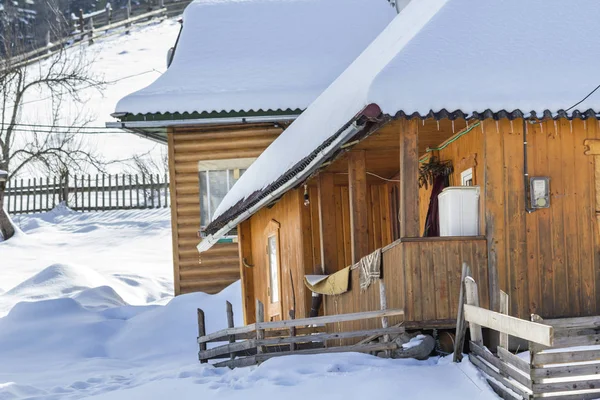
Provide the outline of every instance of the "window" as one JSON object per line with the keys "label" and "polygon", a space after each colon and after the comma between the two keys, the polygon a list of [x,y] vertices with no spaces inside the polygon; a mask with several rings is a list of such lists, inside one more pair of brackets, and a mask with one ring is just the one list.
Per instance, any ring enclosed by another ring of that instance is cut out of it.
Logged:
{"label": "window", "polygon": [[270,299],[271,303],[275,303],[279,302],[279,275],[278,277],[279,270],[277,238],[274,234],[268,237],[268,259],[269,267],[270,289]]}
{"label": "window", "polygon": [[200,212],[201,228],[206,227],[212,220],[214,213],[227,193],[239,179],[253,161],[255,159],[239,159],[235,160],[223,160],[200,162],[198,167],[199,173]]}
{"label": "window", "polygon": [[461,172],[461,185],[464,186],[472,186],[474,185],[473,174],[473,167]]}

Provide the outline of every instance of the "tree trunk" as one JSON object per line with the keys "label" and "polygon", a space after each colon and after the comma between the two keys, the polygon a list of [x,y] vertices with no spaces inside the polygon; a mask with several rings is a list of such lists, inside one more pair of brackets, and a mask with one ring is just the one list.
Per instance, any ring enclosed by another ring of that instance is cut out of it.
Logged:
{"label": "tree trunk", "polygon": [[4,183],[0,183],[0,234],[4,240],[10,239],[15,233],[14,228],[4,209],[4,194],[5,190]]}

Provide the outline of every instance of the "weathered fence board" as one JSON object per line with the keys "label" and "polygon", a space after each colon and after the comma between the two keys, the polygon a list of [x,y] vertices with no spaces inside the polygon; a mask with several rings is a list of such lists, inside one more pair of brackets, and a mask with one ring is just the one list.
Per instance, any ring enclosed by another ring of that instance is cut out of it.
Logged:
{"label": "weathered fence board", "polygon": [[75,211],[89,212],[122,209],[136,209],[165,208],[170,206],[169,185],[167,177],[156,174],[147,181],[146,176],[142,176],[141,181],[139,176],[113,175],[75,176],[68,179],[52,178],[28,179],[26,183],[23,179],[13,179],[8,182],[5,193],[5,207],[10,214],[17,214],[36,213],[49,211],[62,202]]}

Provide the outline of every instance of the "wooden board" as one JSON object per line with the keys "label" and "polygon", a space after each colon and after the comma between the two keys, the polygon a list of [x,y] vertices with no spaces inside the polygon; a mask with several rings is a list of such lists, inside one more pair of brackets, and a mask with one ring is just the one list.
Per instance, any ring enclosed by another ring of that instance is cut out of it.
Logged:
{"label": "wooden board", "polygon": [[550,326],[536,323],[505,315],[482,308],[469,305],[465,305],[465,320],[504,333],[547,346],[552,346],[554,341],[554,329]]}

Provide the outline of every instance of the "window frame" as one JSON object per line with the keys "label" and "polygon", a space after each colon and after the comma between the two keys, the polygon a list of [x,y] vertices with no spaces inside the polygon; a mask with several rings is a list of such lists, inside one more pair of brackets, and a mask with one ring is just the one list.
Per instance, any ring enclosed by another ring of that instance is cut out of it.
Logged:
{"label": "window frame", "polygon": [[[230,191],[233,186],[230,182],[230,172],[238,170],[246,170],[257,158],[240,158],[238,159],[208,160],[199,161],[197,170],[198,178],[198,185],[199,193],[198,193],[200,213],[200,229],[203,229],[212,222],[212,216],[220,204],[213,205],[211,200],[211,185],[210,181],[211,173],[222,172],[226,172],[226,194]],[[205,210],[203,196],[206,191],[206,201],[208,210]],[[205,174],[205,183],[201,182],[203,173]],[[206,187],[206,190],[202,190],[203,183]],[[235,234],[228,236],[237,236]],[[205,216],[202,215],[206,212]],[[205,221],[202,220],[206,217]]]}

